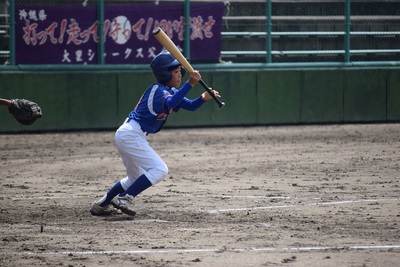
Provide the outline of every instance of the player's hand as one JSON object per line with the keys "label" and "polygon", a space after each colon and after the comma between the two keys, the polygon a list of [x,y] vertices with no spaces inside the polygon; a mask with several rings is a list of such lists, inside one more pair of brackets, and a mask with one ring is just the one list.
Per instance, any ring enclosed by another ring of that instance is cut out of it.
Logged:
{"label": "player's hand", "polygon": [[[204,101],[206,101],[212,98],[212,97],[208,92],[204,92],[201,96]],[[213,92],[216,97],[221,98],[221,96],[218,91],[214,90],[211,88],[210,88],[212,92]]]}
{"label": "player's hand", "polygon": [[201,76],[199,72],[199,71],[196,70],[192,73],[191,73],[188,81],[191,86],[194,87],[194,85],[198,83],[200,81],[201,77]]}

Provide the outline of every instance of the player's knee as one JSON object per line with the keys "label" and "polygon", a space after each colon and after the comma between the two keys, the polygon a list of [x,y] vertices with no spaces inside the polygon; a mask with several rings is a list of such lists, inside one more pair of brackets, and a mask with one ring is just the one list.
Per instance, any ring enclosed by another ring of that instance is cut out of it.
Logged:
{"label": "player's knee", "polygon": [[159,177],[161,177],[160,180],[164,179],[168,174],[169,173],[169,169],[168,169],[167,165],[162,166],[164,167],[158,169]]}
{"label": "player's knee", "polygon": [[168,167],[164,164],[163,166],[159,166],[149,171],[149,175],[148,178],[151,182],[153,185],[159,182],[165,178],[168,175],[169,171]]}

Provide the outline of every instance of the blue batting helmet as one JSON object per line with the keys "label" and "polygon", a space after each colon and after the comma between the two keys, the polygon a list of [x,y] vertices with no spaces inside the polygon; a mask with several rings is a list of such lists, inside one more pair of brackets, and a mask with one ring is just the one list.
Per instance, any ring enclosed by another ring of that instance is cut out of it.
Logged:
{"label": "blue batting helmet", "polygon": [[175,69],[181,65],[179,61],[174,58],[168,51],[164,50],[155,57],[152,61],[150,65],[154,75],[158,82],[166,84],[167,83],[172,79],[172,75],[171,70]]}

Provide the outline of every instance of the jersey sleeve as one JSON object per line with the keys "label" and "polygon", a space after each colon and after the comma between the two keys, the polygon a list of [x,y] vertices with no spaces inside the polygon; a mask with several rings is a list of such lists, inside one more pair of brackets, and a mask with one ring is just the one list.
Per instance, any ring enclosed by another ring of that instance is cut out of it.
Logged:
{"label": "jersey sleeve", "polygon": [[[196,98],[192,100],[191,100],[185,97],[182,101],[180,105],[178,106],[186,110],[193,111],[197,110],[198,108],[202,106],[205,102],[202,98],[201,96],[200,96]],[[178,111],[176,110],[174,109],[174,111]]]}
{"label": "jersey sleeve", "polygon": [[162,114],[167,113],[167,110],[169,110],[168,106],[165,106],[167,99],[171,98],[173,94],[168,93],[163,87],[158,87],[157,89],[152,92],[150,92],[149,100],[147,105],[148,105],[149,110],[153,111],[153,115]]}
{"label": "jersey sleeve", "polygon": [[174,94],[171,96],[166,98],[165,102],[165,106],[169,109],[174,109],[178,107],[184,99],[186,95],[192,88],[192,86],[187,82],[185,82],[183,86],[178,90],[176,90]]}

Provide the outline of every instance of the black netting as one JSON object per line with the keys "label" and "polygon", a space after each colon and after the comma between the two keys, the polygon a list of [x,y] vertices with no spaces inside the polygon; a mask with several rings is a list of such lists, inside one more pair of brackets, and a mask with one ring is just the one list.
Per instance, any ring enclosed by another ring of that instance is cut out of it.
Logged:
{"label": "black netting", "polygon": [[[331,0],[317,1],[303,0],[293,1],[271,0],[271,62],[345,62],[345,34],[346,30],[345,7],[346,0]],[[388,1],[352,0],[350,7],[351,14],[350,18],[350,61],[400,61],[400,11],[399,2],[395,0]],[[266,62],[267,40],[267,1],[227,1],[223,23],[222,60],[237,63]]]}

